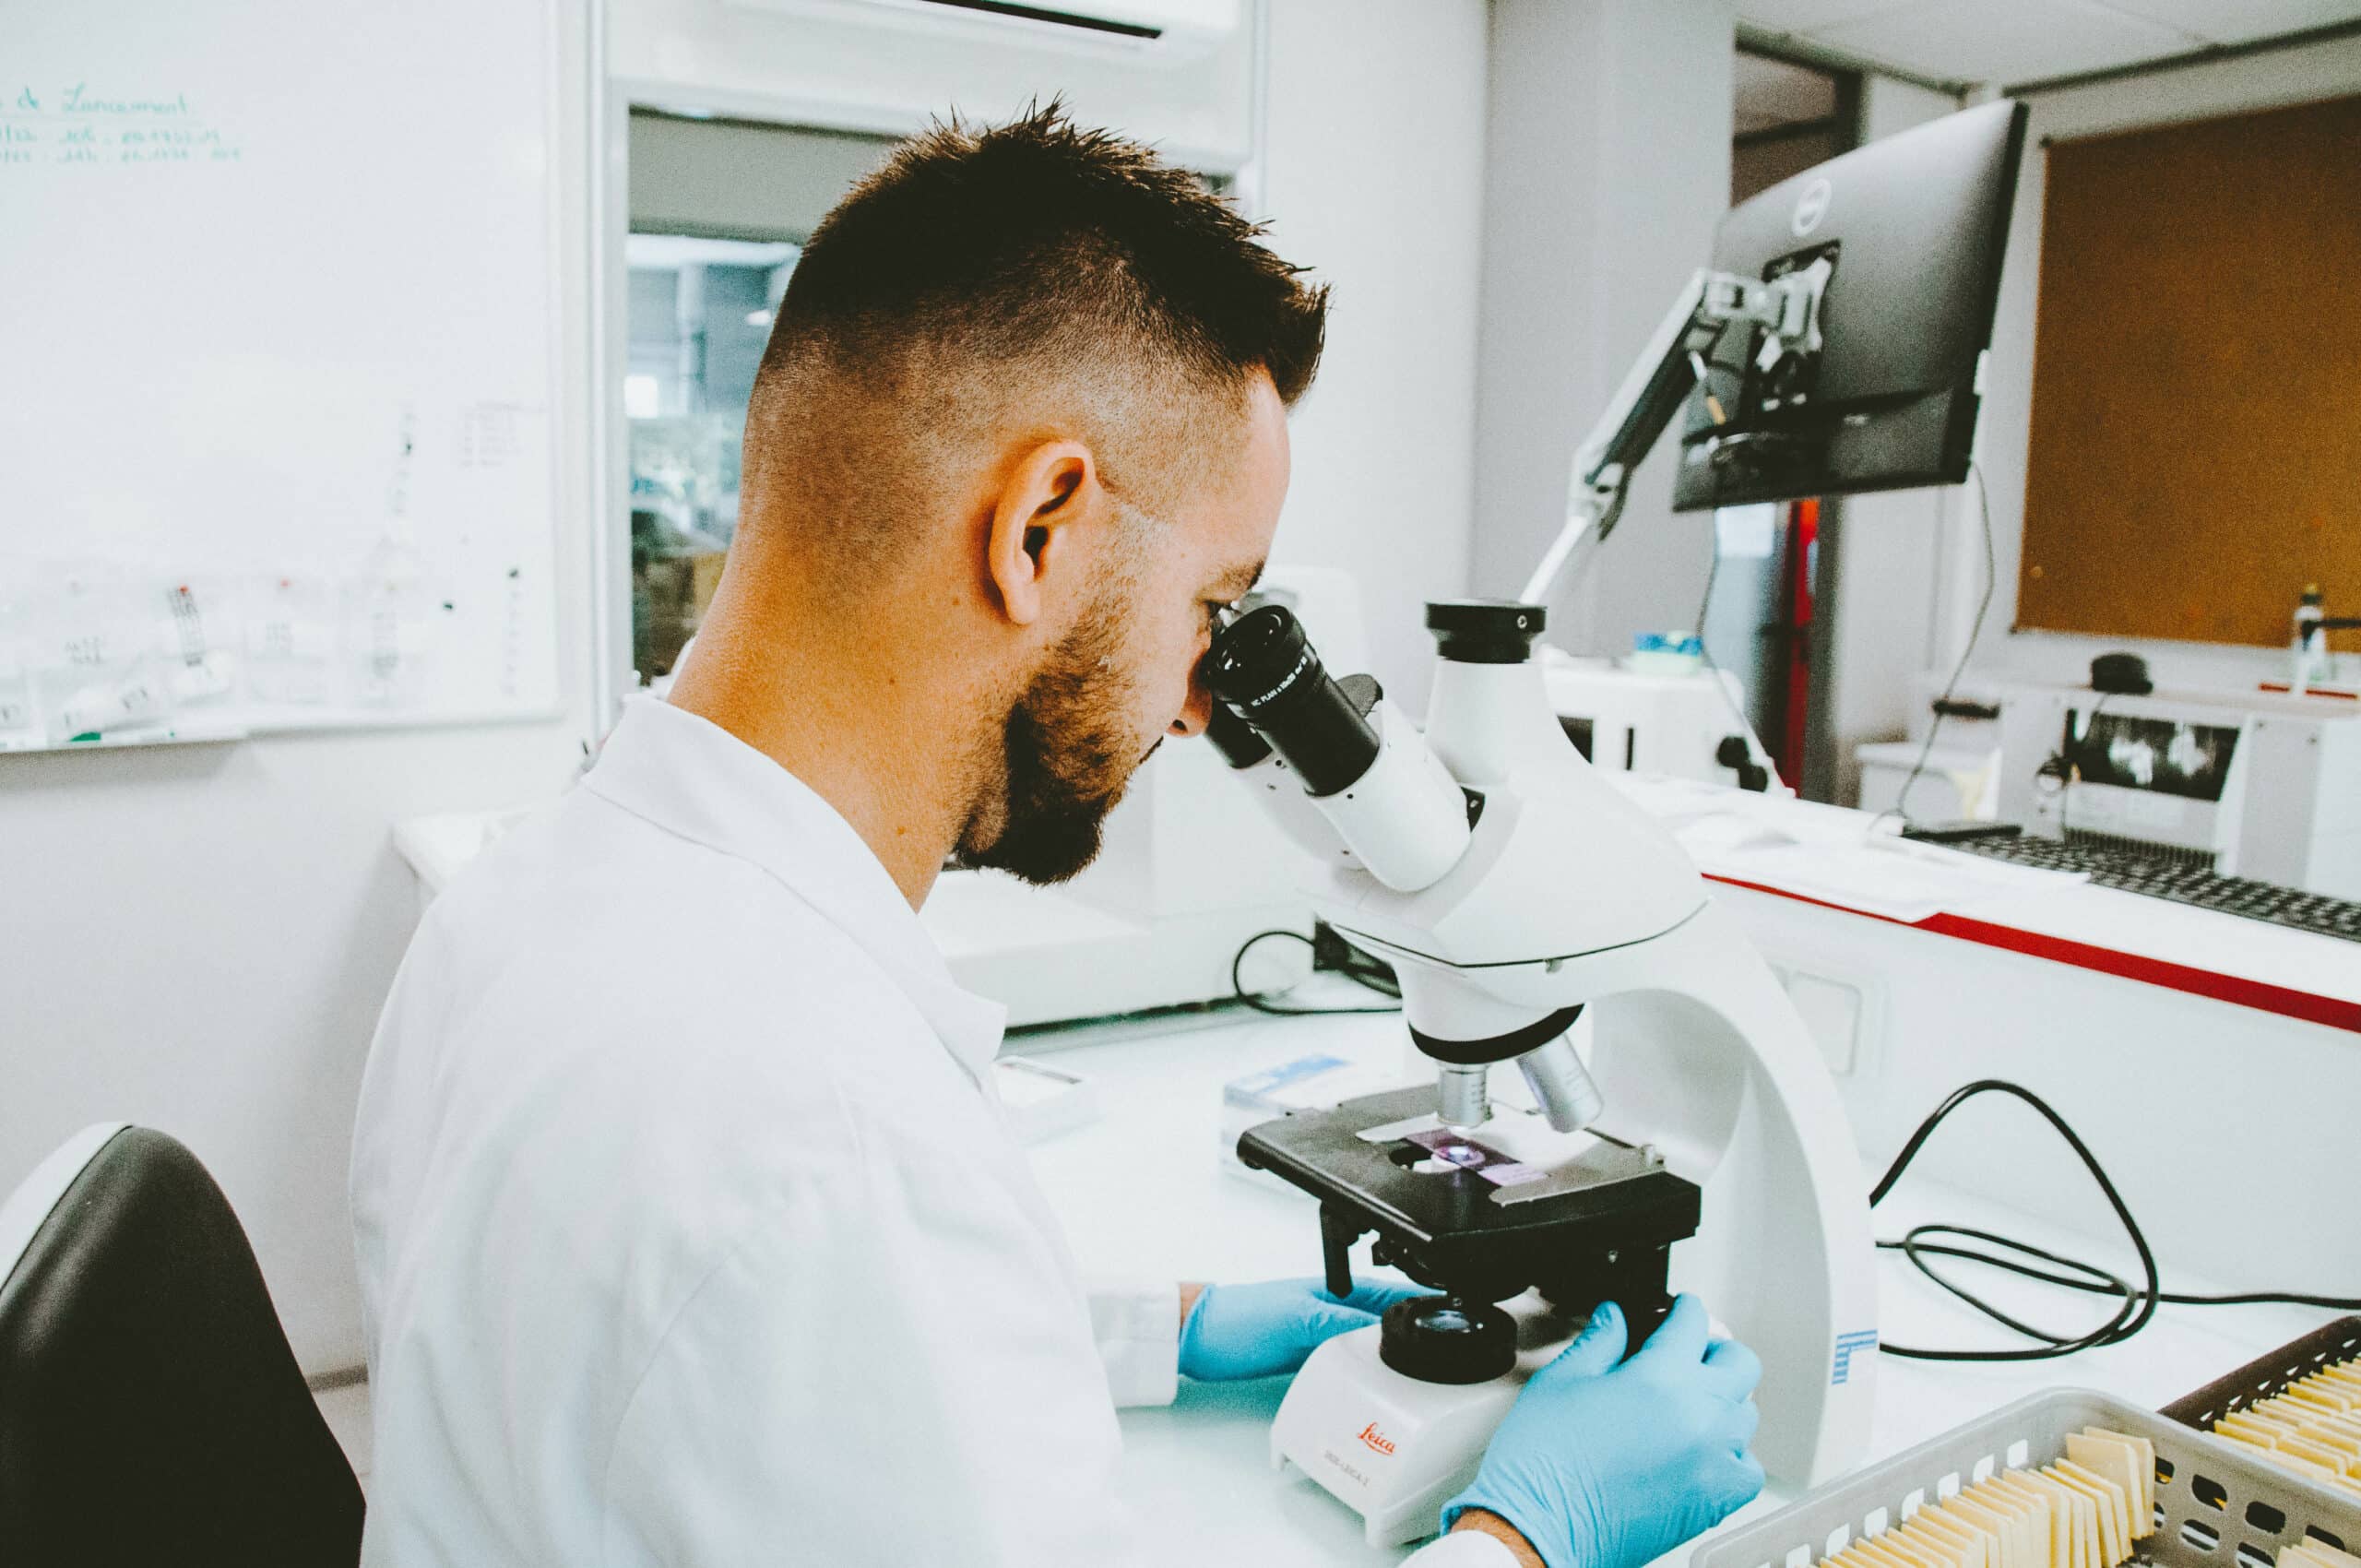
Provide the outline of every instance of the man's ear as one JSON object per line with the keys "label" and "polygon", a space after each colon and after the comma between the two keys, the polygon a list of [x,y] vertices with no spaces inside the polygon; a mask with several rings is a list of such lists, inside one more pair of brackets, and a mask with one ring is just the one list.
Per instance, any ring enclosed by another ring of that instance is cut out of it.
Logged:
{"label": "man's ear", "polygon": [[1044,613],[1050,599],[1080,557],[1074,527],[1094,513],[1101,492],[1093,452],[1086,445],[1070,438],[1044,442],[1025,451],[1010,468],[999,491],[992,497],[986,540],[986,568],[1005,614],[1014,624],[1029,626]]}

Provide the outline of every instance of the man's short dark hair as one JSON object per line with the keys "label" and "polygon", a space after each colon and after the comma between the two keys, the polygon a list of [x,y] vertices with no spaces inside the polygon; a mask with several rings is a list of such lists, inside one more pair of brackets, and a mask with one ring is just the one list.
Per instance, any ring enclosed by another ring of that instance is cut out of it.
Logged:
{"label": "man's short dark hair", "polygon": [[974,375],[1014,391],[1049,377],[1103,388],[1112,424],[1169,419],[1210,396],[1240,410],[1252,377],[1264,371],[1290,405],[1311,382],[1323,347],[1327,294],[1261,243],[1262,231],[1186,171],[1163,162],[1147,148],[1106,132],[1078,127],[1054,103],[1005,125],[978,130],[953,120],[908,140],[828,213],[803,249],[777,310],[750,410],[747,464],[750,489],[760,487],[765,455],[794,463],[795,426],[821,417],[841,397],[921,404],[944,382]]}

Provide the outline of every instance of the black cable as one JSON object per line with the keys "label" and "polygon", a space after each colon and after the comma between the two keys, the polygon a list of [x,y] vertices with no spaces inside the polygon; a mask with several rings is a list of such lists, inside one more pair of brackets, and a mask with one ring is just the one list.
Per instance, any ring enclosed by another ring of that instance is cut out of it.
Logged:
{"label": "black cable", "polygon": [[2104,713],[2106,703],[2115,693],[2101,693],[2083,719],[2083,727],[2079,736],[2070,731],[2074,716],[2070,712],[2068,719],[2070,730],[2058,750],[2053,752],[2034,770],[2035,783],[2045,778],[2056,781],[2059,816],[2058,842],[2065,843],[2070,831],[2070,793],[2097,720]]}
{"label": "black cable", "polygon": [[1997,561],[1994,534],[1988,503],[1988,482],[1978,462],[1971,458],[1968,470],[1976,482],[1987,566],[1987,580],[1968,637],[1940,697],[1935,703],[1933,720],[1893,806],[1870,823],[1870,832],[1888,815],[1899,816],[1906,826],[1914,822],[1907,810],[1911,791],[1922,775],[1966,667],[1976,647],[1997,587]]}
{"label": "black cable", "polygon": [[1612,499],[1593,526],[1593,555],[1613,530],[1626,505],[1633,470],[1628,466],[1619,478]]}
{"label": "black cable", "polygon": [[1705,642],[1704,635],[1721,560],[1719,520],[1717,513],[1708,513],[1709,529],[1709,567],[1695,619],[1694,635],[1702,649]]}
{"label": "black cable", "polygon": [[[1960,1105],[1986,1092],[2011,1094],[2034,1108],[2065,1138],[2106,1196],[2140,1258],[2145,1290],[2126,1289],[2121,1309],[2106,1323],[2088,1333],[2023,1348],[1993,1350],[1937,1349],[1888,1344],[1880,1346],[1887,1353],[1908,1359],[1952,1361],[2020,1361],[2053,1359],[2128,1339],[2146,1326],[2156,1310],[2161,1280],[2155,1260],[2144,1235],[2114,1184],[2083,1141],[2047,1102],[2021,1086],[2003,1080],[1984,1078],[1954,1090],[1916,1130],[1869,1195],[1872,1208],[1887,1195],[1937,1127]],[[1930,1278],[1989,1315],[2022,1331],[2023,1326],[1928,1271]],[[1916,1243],[1897,1243],[1906,1251]]]}
{"label": "black cable", "polygon": [[2059,808],[2059,842],[2065,843],[2070,831],[2070,802],[2072,788],[2080,779],[2080,771],[2107,700],[2114,693],[2101,693],[2084,719],[2081,734],[2073,738],[2064,751],[2053,756],[2044,766],[2058,764],[2058,776],[2060,781]]}
{"label": "black cable", "polygon": [[[2144,1284],[2134,1284],[2106,1269],[1989,1231],[1942,1223],[1917,1225],[1898,1241],[1879,1241],[1879,1249],[1902,1252],[1930,1281],[1979,1313],[2038,1343],[2029,1348],[1990,1350],[1948,1350],[1885,1344],[1880,1348],[1899,1358],[1935,1360],[1999,1362],[2048,1360],[2128,1340],[2147,1326],[2159,1304],[2196,1305],[2285,1304],[2361,1312],[2361,1299],[2282,1291],[2203,1295],[2164,1291],[2153,1252],[2119,1193],[2086,1145],[2053,1109],[2031,1091],[2006,1080],[1986,1079],[1957,1089],[1918,1125],[1869,1196],[1872,1208],[1887,1196],[1937,1127],[1962,1103],[1986,1092],[2002,1092],[2022,1099],[2041,1113],[2068,1142],[2107,1199],[2139,1256]],[[2117,1298],[2119,1303],[2108,1321],[2084,1333],[2061,1336],[2008,1314],[1936,1269],[1928,1259],[1947,1256],[2075,1290]],[[1926,1240],[1936,1236],[1966,1239],[2073,1271],[2082,1277],[2055,1273],[1992,1253]]]}
{"label": "black cable", "polygon": [[[1292,930],[1274,929],[1260,932],[1247,939],[1233,956],[1230,974],[1235,998],[1259,1012],[1279,1016],[1301,1016],[1361,1014],[1388,1014],[1400,1012],[1400,1006],[1294,1007],[1268,1002],[1262,993],[1249,992],[1242,984],[1242,963],[1252,948],[1265,940],[1280,937],[1290,938],[1313,947],[1312,939]],[[1366,986],[1375,977],[1352,976]]]}
{"label": "black cable", "polygon": [[1931,1255],[1956,1256],[2004,1267],[2021,1266],[1985,1254],[1926,1241],[1927,1235],[1946,1234],[1984,1241],[2069,1268],[2081,1270],[2090,1277],[2078,1283],[2092,1290],[2129,1299],[2133,1289],[2130,1282],[2105,1269],[1993,1233],[1966,1227],[1938,1223],[1916,1227],[1895,1244],[1922,1273],[1955,1296],[2027,1336],[2052,1344],[2064,1345],[2076,1336],[2051,1333],[2006,1316],[1936,1270],[1927,1259]]}
{"label": "black cable", "polygon": [[1693,633],[1702,659],[1726,709],[1738,723],[1742,739],[1750,745],[1750,755],[1767,775],[1769,783],[1782,783],[1775,765],[1747,716],[1739,708],[1706,642],[1705,627],[1721,562],[1718,512],[1707,512],[1710,545],[1709,570],[1701,598]]}
{"label": "black cable", "polygon": [[[2041,1253],[2007,1238],[1990,1237],[2000,1244],[2047,1257],[2065,1266],[2083,1270],[2094,1278],[2081,1279],[2057,1275],[2023,1264],[1966,1249],[1920,1242],[1914,1249],[1902,1242],[1879,1243],[1884,1248],[1952,1257],[1986,1265],[2051,1285],[2092,1293],[2118,1294],[2132,1288],[2129,1283],[2090,1264]],[[2277,1304],[2342,1311],[2361,1311],[2361,1298],[2343,1298],[2325,1295],[2272,1291],[2215,1294],[2199,1294],[2164,1291],[2159,1298],[2164,1304],[2194,1306]],[[1913,1235],[1939,1230],[1984,1238],[1984,1233],[1952,1226],[1924,1226],[1914,1229]]]}

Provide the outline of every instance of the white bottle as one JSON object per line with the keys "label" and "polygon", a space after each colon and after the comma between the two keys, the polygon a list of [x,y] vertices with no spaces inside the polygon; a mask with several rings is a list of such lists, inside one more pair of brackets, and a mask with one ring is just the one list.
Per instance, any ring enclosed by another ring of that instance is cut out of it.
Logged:
{"label": "white bottle", "polygon": [[2306,585],[2295,615],[2291,648],[2290,694],[2303,695],[2312,683],[2326,676],[2328,659],[2325,632],[2320,623],[2325,619],[2322,592],[2318,583]]}

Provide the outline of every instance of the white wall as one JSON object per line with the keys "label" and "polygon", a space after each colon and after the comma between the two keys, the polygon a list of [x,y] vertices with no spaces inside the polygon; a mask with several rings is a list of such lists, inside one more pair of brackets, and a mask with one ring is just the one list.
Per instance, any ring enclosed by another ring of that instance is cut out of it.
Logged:
{"label": "white wall", "polygon": [[[2036,633],[2012,634],[2023,513],[2041,221],[2045,184],[2044,138],[2081,137],[2324,99],[2361,91],[2361,37],[2032,96],[2028,141],[1994,334],[1993,366],[1983,419],[1981,455],[1992,482],[1992,513],[1998,538],[1999,586],[1976,659],[1976,673],[2014,679],[2081,682],[2094,654],[2119,647],[2142,652],[2159,685],[2240,685],[2285,673],[2285,651]],[[1981,543],[1971,529],[1955,528],[1947,567],[1945,626],[1949,647],[1961,646],[1981,571]]]}
{"label": "white wall", "polygon": [[[373,1021],[411,931],[415,894],[386,837],[393,821],[422,813],[521,805],[564,789],[592,734],[590,351],[587,65],[584,37],[568,30],[559,156],[565,199],[559,286],[564,332],[560,571],[565,719],[528,725],[261,740],[231,746],[0,757],[0,1180],[3,1188],[81,1124],[128,1117],[179,1135],[212,1168],[249,1230],[300,1360],[314,1372],[355,1365],[361,1353],[343,1187],[352,1108]],[[1461,592],[1466,571],[1486,21],[1483,0],[1278,0],[1269,65],[1273,108],[1265,186],[1280,247],[1337,287],[1327,369],[1297,422],[1296,478],[1280,546],[1290,559],[1353,567],[1369,585],[1378,673],[1422,707],[1426,639],[1417,610],[1426,596]],[[748,60],[675,27],[640,66],[672,74],[714,60],[743,103]],[[691,0],[657,0],[652,8],[677,24]]]}
{"label": "white wall", "polygon": [[[352,1104],[375,1013],[406,944],[415,906],[409,877],[388,845],[392,822],[424,812],[506,806],[550,795],[569,779],[588,730],[587,281],[583,181],[564,179],[557,281],[563,315],[557,511],[563,719],[478,728],[258,739],[235,744],[0,756],[0,1189],[82,1124],[132,1119],[182,1138],[215,1173],[249,1232],[298,1357],[313,1372],[354,1364],[361,1355],[344,1184]],[[585,167],[584,38],[565,26],[556,169]]]}
{"label": "white wall", "polygon": [[997,18],[909,15],[873,7],[873,19],[839,20],[732,0],[605,0],[611,23],[610,74],[639,101],[661,107],[740,113],[751,118],[903,135],[951,109],[985,121],[1012,117],[1034,99],[1061,94],[1081,120],[1123,125],[1192,167],[1228,172],[1249,157],[1253,60],[1250,30],[1205,56],[1176,63],[1117,46],[1042,48],[1035,33]]}
{"label": "white wall", "polygon": [[[1476,474],[1475,590],[1494,596],[1514,595],[1563,520],[1573,450],[1685,280],[1708,256],[1714,223],[1729,204],[1735,31],[1732,0],[1496,0],[1493,9]],[[1624,518],[1594,564],[1552,602],[1552,639],[1575,651],[1628,652],[1632,632],[1692,624],[1709,564],[1709,518],[1668,511],[1674,443],[1666,441],[1635,478]]]}
{"label": "white wall", "polygon": [[1466,588],[1486,68],[1485,0],[1269,0],[1264,146],[1255,157],[1252,33],[1207,61],[1178,67],[1111,67],[1103,56],[1045,54],[897,37],[884,50],[852,33],[716,0],[614,0],[613,75],[635,101],[887,131],[906,129],[951,102],[984,118],[1010,113],[1034,96],[1062,93],[1078,118],[1111,125],[1202,169],[1239,172],[1241,199],[1273,222],[1274,247],[1335,287],[1328,349],[1320,380],[1294,420],[1295,475],[1274,558],[1349,567],[1363,579],[1374,671],[1416,711],[1423,710],[1429,646],[1421,613],[1424,600]]}
{"label": "white wall", "polygon": [[1487,22],[1484,0],[1275,0],[1271,13],[1269,118],[1261,203],[1277,252],[1334,285],[1328,341],[1321,376],[1293,419],[1293,477],[1274,559],[1351,569],[1361,581],[1373,672],[1414,712],[1424,712],[1432,645],[1422,620],[1424,601],[1466,592],[1471,531],[1471,446],[1476,419],[1477,317],[1483,198]]}

